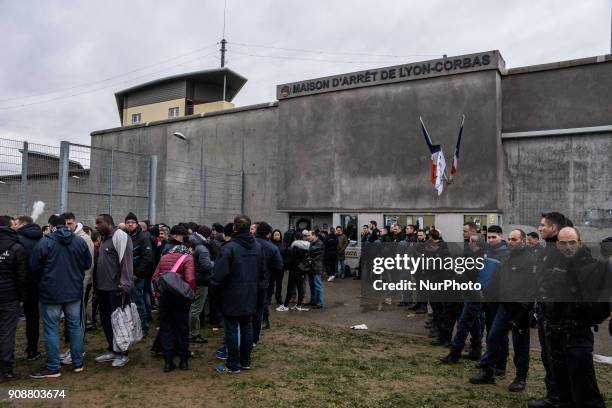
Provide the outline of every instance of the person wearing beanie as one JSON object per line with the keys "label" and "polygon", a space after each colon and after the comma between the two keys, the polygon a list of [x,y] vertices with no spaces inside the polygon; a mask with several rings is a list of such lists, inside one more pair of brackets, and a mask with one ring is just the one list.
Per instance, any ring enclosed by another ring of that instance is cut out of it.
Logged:
{"label": "person wearing beanie", "polygon": [[283,260],[279,248],[270,241],[272,231],[272,227],[266,222],[258,222],[256,230],[256,241],[260,244],[263,249],[264,256],[265,276],[264,280],[260,282],[257,308],[256,313],[253,318],[253,343],[258,344],[263,322],[263,328],[270,328],[268,305],[270,305],[274,287],[273,283],[277,276],[283,274]]}
{"label": "person wearing beanie", "polygon": [[144,337],[148,336],[148,328],[146,298],[146,280],[150,280],[154,266],[154,259],[153,246],[148,231],[142,229],[138,222],[137,216],[131,212],[126,216],[125,221],[127,232],[132,241],[134,285],[130,295],[137,307],[141,322],[141,325]]}
{"label": "person wearing beanie", "polygon": [[126,225],[127,226],[129,220],[133,221],[137,224],[138,224],[138,220],[136,215],[134,213],[130,212],[129,212],[127,216],[125,217],[124,222]]}
{"label": "person wearing beanie", "polygon": [[184,226],[179,224],[172,227],[170,231],[170,236],[166,244],[163,249],[161,254],[162,256],[166,254],[173,248],[178,245],[183,245],[188,235],[188,230]]}

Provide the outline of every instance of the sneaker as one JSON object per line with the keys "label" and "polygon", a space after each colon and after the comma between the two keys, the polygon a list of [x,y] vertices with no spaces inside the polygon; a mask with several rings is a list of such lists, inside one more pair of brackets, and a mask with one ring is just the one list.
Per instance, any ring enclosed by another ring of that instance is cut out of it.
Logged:
{"label": "sneaker", "polygon": [[296,305],[294,305],[290,307],[289,310],[296,311],[298,306]]}
{"label": "sneaker", "polygon": [[68,351],[62,359],[61,357],[60,363],[63,365],[71,365],[72,363],[72,359],[70,351]]}
{"label": "sneaker", "polygon": [[28,351],[27,353],[26,360],[31,361],[38,359],[41,355],[41,353],[36,351]]}
{"label": "sneaker", "polygon": [[115,353],[111,352],[107,352],[95,358],[95,361],[98,363],[102,363],[106,362],[113,361],[116,357]]}
{"label": "sneaker", "polygon": [[57,378],[61,376],[61,374],[59,370],[51,371],[50,369],[49,371],[46,367],[42,369],[34,372],[30,374],[30,377],[34,379],[55,378]]}
{"label": "sneaker", "polygon": [[249,365],[250,366],[246,366],[240,365],[241,370],[251,370],[251,366]]}
{"label": "sneaker", "polygon": [[75,367],[73,368],[73,372],[78,373],[82,372],[84,371],[84,367],[82,364],[81,366]]}
{"label": "sneaker", "polygon": [[333,276],[330,276],[327,280],[327,282],[333,282],[335,280],[335,276],[331,275]]}
{"label": "sneaker", "polygon": [[304,312],[308,312],[309,310],[310,309],[302,306],[297,306],[296,309],[297,311]]}
{"label": "sneaker", "polygon": [[240,369],[236,370],[231,370],[224,364],[218,364],[215,369],[218,373],[225,374],[236,374],[240,373]]}
{"label": "sneaker", "polygon": [[283,305],[281,305],[275,309],[277,310],[275,311],[282,312],[288,312],[290,309],[287,307]]}
{"label": "sneaker", "polygon": [[216,358],[223,361],[227,360],[228,356],[226,351],[220,352],[221,351],[217,351],[216,354]]}
{"label": "sneaker", "polygon": [[59,355],[59,359],[62,360],[66,358],[66,357],[70,355],[70,350],[65,351],[67,352],[62,353]]}
{"label": "sneaker", "polygon": [[208,340],[204,338],[203,338],[199,335],[195,337],[191,337],[189,340],[190,343],[203,344],[209,343],[208,342]]}
{"label": "sneaker", "polygon": [[125,366],[128,362],[129,361],[129,357],[126,355],[119,355],[113,360],[112,365],[112,367],[121,367]]}
{"label": "sneaker", "polygon": [[310,307],[313,309],[322,309],[323,307],[323,305],[314,305]]}
{"label": "sneaker", "polygon": [[5,382],[7,382],[13,379],[14,379],[14,374],[11,370],[10,372],[6,372],[1,374],[0,377],[0,383]]}

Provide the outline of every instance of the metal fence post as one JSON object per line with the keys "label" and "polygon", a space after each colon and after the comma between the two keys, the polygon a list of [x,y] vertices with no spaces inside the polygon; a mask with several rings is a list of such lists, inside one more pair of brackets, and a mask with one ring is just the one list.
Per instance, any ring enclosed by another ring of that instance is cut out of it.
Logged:
{"label": "metal fence post", "polygon": [[58,179],[59,183],[58,188],[59,186],[59,213],[67,212],[68,208],[68,188],[69,166],[69,159],[70,143],[66,141],[62,141],[60,144],[59,171],[59,175]]}
{"label": "metal fence post", "polygon": [[110,159],[109,180],[109,189],[108,194],[109,192],[108,203],[108,214],[112,216],[112,211],[113,189],[113,177],[114,155],[114,150],[111,149],[110,153],[111,157]]}
{"label": "metal fence post", "polygon": [[20,194],[21,202],[20,201],[21,214],[26,215],[27,210],[28,196],[28,167],[29,151],[29,147],[28,142],[23,142],[22,156],[21,177],[21,190]]}
{"label": "metal fence post", "polygon": [[148,188],[149,192],[148,205],[148,215],[150,224],[157,224],[156,215],[157,179],[157,175],[158,155],[151,155],[149,158],[149,173]]}

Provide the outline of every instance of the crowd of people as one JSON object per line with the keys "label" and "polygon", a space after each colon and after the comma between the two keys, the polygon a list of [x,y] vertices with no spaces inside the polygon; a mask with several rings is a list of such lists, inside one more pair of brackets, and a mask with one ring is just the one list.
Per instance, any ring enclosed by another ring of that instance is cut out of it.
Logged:
{"label": "crowd of people", "polygon": [[[129,351],[118,351],[114,339],[112,316],[114,311],[132,303],[136,304],[143,336],[148,337],[153,309],[158,311],[159,326],[151,351],[164,357],[164,372],[176,369],[174,358],[179,356],[179,369],[189,369],[189,345],[209,342],[202,334],[203,321],[207,315],[212,325],[223,327],[225,340],[216,352],[216,357],[226,362],[215,368],[221,373],[237,373],[250,367],[250,351],[258,343],[262,329],[270,328],[269,307],[274,296],[279,311],[319,309],[323,307],[321,276],[325,269],[331,278],[345,273],[344,252],[348,241],[340,226],[332,231],[296,231],[292,228],[284,233],[265,222],[252,223],[248,216],[239,216],[224,226],[216,222],[211,227],[194,223],[181,223],[171,227],[162,223],[151,225],[130,212],[118,226],[109,214],[99,214],[93,228],[80,223],[72,212],[52,215],[42,227],[27,216],[0,216],[0,355],[2,379],[7,380],[13,377],[15,339],[17,324],[22,314],[25,318],[27,345],[24,356],[29,360],[39,359],[40,323],[42,319],[46,360],[44,367],[30,374],[32,378],[52,378],[61,376],[61,366],[72,366],[74,372],[83,371],[84,333],[102,326],[108,349],[94,360],[99,363],[110,362],[113,367],[121,367],[129,363]],[[186,298],[164,289],[168,272],[178,276],[189,291]],[[306,281],[310,289],[310,302],[304,303]],[[283,280],[286,270],[289,276],[283,299]],[[62,340],[67,351],[60,354]],[[62,339],[59,334],[62,321],[64,329]]]}
{"label": "crowd of people", "polygon": [[[159,327],[151,351],[164,357],[163,372],[175,370],[175,356],[179,356],[179,369],[189,369],[190,343],[208,343],[201,330],[207,315],[211,324],[223,326],[223,342],[216,351],[216,357],[224,362],[215,368],[220,373],[238,373],[251,368],[251,353],[270,324],[270,307],[274,297],[278,312],[305,311],[324,308],[322,277],[326,274],[328,282],[351,276],[351,269],[345,265],[345,254],[349,241],[343,228],[281,232],[266,222],[252,222],[248,216],[238,215],[231,223],[208,226],[191,223],[149,225],[130,212],[118,226],[109,214],[99,214],[93,228],[80,223],[72,212],[51,216],[43,229],[27,216],[0,216],[0,367],[3,380],[13,378],[15,335],[20,315],[25,315],[27,345],[24,356],[29,360],[39,359],[39,326],[42,318],[46,363],[31,374],[32,378],[60,377],[62,365],[71,366],[74,372],[83,372],[84,333],[101,325],[108,349],[94,360],[99,363],[110,362],[113,367],[121,367],[129,363],[129,353],[116,350],[111,316],[116,309],[135,303],[145,338],[149,333],[153,310],[158,310]],[[593,366],[593,329],[610,316],[610,304],[604,301],[543,301],[536,290],[568,281],[564,276],[577,276],[568,287],[579,288],[583,278],[604,287],[610,282],[610,247],[601,247],[606,260],[596,260],[582,243],[578,229],[560,213],[543,214],[537,233],[514,229],[505,236],[500,226],[480,227],[469,221],[463,225],[463,256],[488,260],[484,270],[469,270],[461,275],[464,280],[482,281],[482,271],[494,272],[486,288],[502,288],[508,293],[534,287],[534,294],[522,295],[521,300],[496,297],[494,289],[457,301],[441,301],[420,290],[414,297],[406,296],[398,305],[429,316],[425,323],[434,346],[448,347],[449,353],[440,360],[445,364],[458,363],[470,337],[467,358],[477,361],[478,374],[468,380],[473,384],[490,384],[505,375],[511,334],[516,375],[508,389],[513,392],[525,390],[529,368],[530,328],[537,327],[547,392],[543,399],[529,402],[530,407],[563,406],[604,406]],[[362,248],[396,242],[415,254],[441,258],[449,254],[448,246],[437,228],[420,229],[414,225],[403,227],[397,224],[379,229],[375,220],[361,229]],[[169,277],[180,280],[185,296],[168,289]],[[369,270],[362,256],[355,279],[360,279]],[[424,279],[429,272],[417,272],[413,279]],[[60,354],[62,321],[65,352]],[[285,271],[288,275],[283,299],[283,287]],[[306,282],[310,293],[306,303]]]}
{"label": "crowd of people", "polygon": [[[601,259],[596,259],[589,248],[581,240],[580,233],[563,214],[552,212],[543,214],[537,232],[526,233],[520,229],[512,229],[506,236],[499,225],[479,228],[473,221],[463,224],[463,257],[486,260],[483,268],[473,267],[458,275],[453,271],[434,270],[416,271],[412,279],[416,281],[431,279],[438,281],[453,277],[463,282],[480,282],[484,288],[476,293],[467,292],[450,296],[432,296],[432,292],[417,291],[413,299],[399,302],[399,306],[407,307],[416,313],[428,313],[428,306],[432,311],[425,323],[432,345],[448,348],[448,354],[440,359],[443,364],[456,364],[464,357],[476,362],[477,374],[469,379],[470,384],[492,384],[506,375],[510,337],[514,353],[515,377],[507,388],[511,393],[525,390],[530,361],[530,328],[537,328],[545,374],[546,395],[541,399],[529,401],[528,407],[604,407],[605,403],[599,390],[593,363],[594,331],[609,317],[612,298],[612,238],[605,239],[600,245]],[[370,249],[374,255],[402,252],[436,258],[451,256],[450,246],[435,227],[424,230],[412,225],[403,228],[397,224],[381,229],[373,222],[362,227],[362,255]],[[462,356],[468,337],[470,341],[468,353]],[[607,327],[612,336],[612,320]]]}

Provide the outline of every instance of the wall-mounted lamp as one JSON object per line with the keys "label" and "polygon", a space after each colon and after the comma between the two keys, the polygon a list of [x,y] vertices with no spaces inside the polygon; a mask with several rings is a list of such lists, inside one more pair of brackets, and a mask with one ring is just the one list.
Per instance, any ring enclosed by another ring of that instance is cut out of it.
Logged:
{"label": "wall-mounted lamp", "polygon": [[179,132],[174,132],[173,135],[174,136],[179,139],[186,142],[187,143],[189,143],[189,138],[183,134]]}

